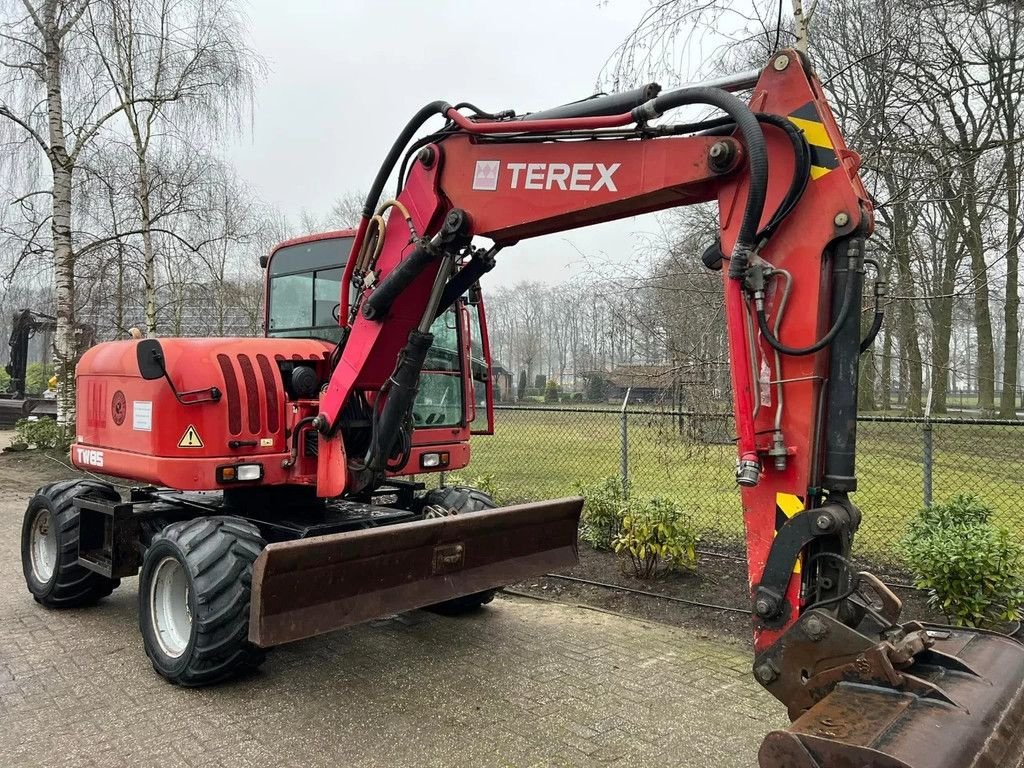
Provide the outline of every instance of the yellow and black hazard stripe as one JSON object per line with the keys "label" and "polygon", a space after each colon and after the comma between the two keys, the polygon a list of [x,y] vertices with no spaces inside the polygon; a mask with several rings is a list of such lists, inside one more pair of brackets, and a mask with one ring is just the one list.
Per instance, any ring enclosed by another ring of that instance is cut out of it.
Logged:
{"label": "yellow and black hazard stripe", "polygon": [[816,180],[838,167],[839,163],[836,153],[816,106],[812,100],[788,115],[788,119],[795,125],[802,130],[810,148],[812,165],[810,171],[811,178]]}
{"label": "yellow and black hazard stripe", "polygon": [[[805,503],[800,497],[794,494],[777,492],[776,497],[775,532],[777,534],[778,532],[787,521],[805,509]],[[794,573],[800,573],[802,569],[802,557],[798,557],[794,569]]]}

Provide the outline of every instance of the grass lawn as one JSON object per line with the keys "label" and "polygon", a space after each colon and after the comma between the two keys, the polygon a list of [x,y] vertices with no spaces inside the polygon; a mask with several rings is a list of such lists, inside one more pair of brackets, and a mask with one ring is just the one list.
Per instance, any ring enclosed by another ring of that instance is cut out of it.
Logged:
{"label": "grass lawn", "polygon": [[[462,476],[493,475],[505,499],[538,499],[575,493],[576,487],[620,472],[620,421],[617,413],[577,413],[501,410],[496,413],[496,435],[473,438],[471,467]],[[679,436],[672,419],[658,415],[631,415],[629,422],[629,468],[634,496],[669,496],[691,511],[710,542],[711,534],[738,539],[743,534],[739,498],[733,476],[735,449],[728,441],[730,425],[723,421],[703,425],[705,440]],[[859,428],[858,469],[860,490],[853,498],[865,515],[855,546],[861,554],[895,560],[895,549],[909,519],[922,504],[923,458],[921,425],[901,423],[862,423]],[[933,499],[942,501],[958,493],[975,493],[998,510],[999,522],[1024,535],[1024,514],[1018,505],[1024,483],[1024,428],[936,424],[934,428]]]}

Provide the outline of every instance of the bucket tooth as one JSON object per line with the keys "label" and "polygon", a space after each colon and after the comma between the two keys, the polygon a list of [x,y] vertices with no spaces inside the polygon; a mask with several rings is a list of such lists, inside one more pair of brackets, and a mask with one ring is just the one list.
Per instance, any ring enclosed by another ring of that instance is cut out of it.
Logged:
{"label": "bucket tooth", "polygon": [[804,712],[787,729],[771,732],[762,743],[758,760],[764,768],[1019,768],[1024,760],[1024,646],[1012,639],[995,633],[931,625],[923,625],[935,644],[901,672],[924,681],[941,690],[943,696],[843,680],[827,695]]}

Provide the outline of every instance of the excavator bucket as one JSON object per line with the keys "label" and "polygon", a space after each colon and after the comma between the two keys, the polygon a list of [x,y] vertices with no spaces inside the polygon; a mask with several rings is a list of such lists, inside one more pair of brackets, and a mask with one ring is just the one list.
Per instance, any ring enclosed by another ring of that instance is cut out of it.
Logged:
{"label": "excavator bucket", "polygon": [[1024,754],[1024,645],[1011,638],[989,632],[924,625],[935,645],[915,658],[912,666],[900,670],[893,687],[844,681],[795,720],[788,729],[772,732],[765,738],[758,756],[761,768],[1020,768]]}
{"label": "excavator bucket", "polygon": [[253,572],[249,640],[262,647],[273,646],[490,589],[573,565],[578,561],[577,534],[583,499],[577,497],[538,502],[267,545],[256,561]]}

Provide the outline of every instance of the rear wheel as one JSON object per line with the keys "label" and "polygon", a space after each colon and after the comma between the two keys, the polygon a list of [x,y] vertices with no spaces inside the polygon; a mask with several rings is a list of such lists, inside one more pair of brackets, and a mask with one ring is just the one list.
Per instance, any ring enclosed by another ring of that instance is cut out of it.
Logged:
{"label": "rear wheel", "polygon": [[[424,507],[431,506],[453,511],[458,514],[470,513],[495,508],[497,505],[491,496],[475,488],[459,486],[452,486],[432,490],[423,497]],[[491,589],[428,606],[424,609],[447,616],[454,616],[478,610],[484,605],[492,602],[497,590]]]}
{"label": "rear wheel", "polygon": [[30,501],[23,520],[21,550],[24,576],[28,589],[36,601],[49,608],[66,608],[90,605],[107,596],[119,585],[120,580],[108,578],[78,564],[79,548],[79,512],[73,501],[80,497],[89,497],[118,502],[121,497],[110,484],[92,480],[74,480],[50,484],[39,489]]}
{"label": "rear wheel", "polygon": [[170,524],[154,537],[144,556],[139,585],[139,621],[146,651],[156,671],[171,682],[185,686],[209,685],[260,666],[266,653],[248,641],[252,568],[265,543],[256,527],[241,519],[230,517],[204,517]]}

